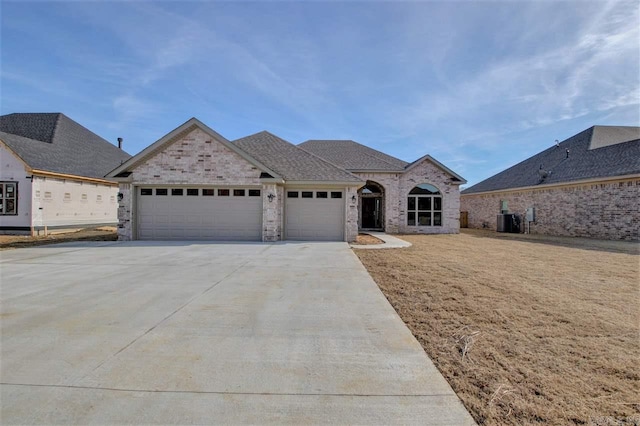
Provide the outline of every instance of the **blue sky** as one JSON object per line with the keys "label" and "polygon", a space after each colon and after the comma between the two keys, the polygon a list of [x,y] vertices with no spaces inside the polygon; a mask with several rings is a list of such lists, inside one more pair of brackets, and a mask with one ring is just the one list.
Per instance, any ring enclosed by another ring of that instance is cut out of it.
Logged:
{"label": "blue sky", "polygon": [[295,144],[308,139],[352,139],[410,162],[428,153],[467,179],[471,185],[595,124],[640,126],[640,4],[636,1],[541,1],[311,2],[111,1],[38,2],[1,0],[1,112],[62,112],[111,142],[123,136],[126,151],[134,154],[194,116],[231,140],[266,129]]}

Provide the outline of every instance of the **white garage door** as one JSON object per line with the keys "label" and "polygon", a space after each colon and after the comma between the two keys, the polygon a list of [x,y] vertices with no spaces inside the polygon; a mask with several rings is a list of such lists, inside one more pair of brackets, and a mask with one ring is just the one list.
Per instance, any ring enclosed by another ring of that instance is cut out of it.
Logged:
{"label": "white garage door", "polygon": [[291,240],[307,240],[344,241],[344,191],[296,189],[289,189],[285,191],[286,200],[285,209],[285,238]]}
{"label": "white garage door", "polygon": [[137,188],[138,198],[138,220],[137,227],[139,239],[146,240],[261,240],[262,216],[262,198],[259,189],[207,188],[186,187],[182,188],[164,188],[160,187],[148,188]]}

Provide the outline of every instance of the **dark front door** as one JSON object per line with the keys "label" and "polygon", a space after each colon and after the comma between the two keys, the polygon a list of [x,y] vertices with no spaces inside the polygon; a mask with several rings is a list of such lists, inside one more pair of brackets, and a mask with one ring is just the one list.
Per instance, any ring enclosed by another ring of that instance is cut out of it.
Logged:
{"label": "dark front door", "polygon": [[361,227],[364,229],[382,229],[382,214],[381,216],[382,198],[380,197],[374,197],[368,198],[361,198],[362,204],[362,222]]}

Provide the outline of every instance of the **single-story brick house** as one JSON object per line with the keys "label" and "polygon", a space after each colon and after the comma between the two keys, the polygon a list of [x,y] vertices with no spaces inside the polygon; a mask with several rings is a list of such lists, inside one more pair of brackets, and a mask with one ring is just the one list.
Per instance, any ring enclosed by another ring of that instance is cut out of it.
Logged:
{"label": "single-story brick house", "polygon": [[44,229],[73,228],[117,224],[117,183],[105,179],[104,175],[116,166],[128,159],[130,155],[61,113],[15,113],[0,116],[0,233],[32,233]]}
{"label": "single-story brick house", "polygon": [[[461,192],[461,211],[467,212],[469,227],[496,229],[498,215],[505,212],[518,214],[522,219],[521,232],[565,236],[573,236],[617,240],[640,240],[640,127],[614,126],[593,126]],[[527,221],[527,208],[534,215],[532,222]]]}
{"label": "single-story brick house", "polygon": [[360,229],[375,229],[390,232],[459,233],[459,185],[466,181],[428,155],[410,164],[351,141],[309,141],[297,146],[267,132],[260,132],[231,142],[193,117],[109,173],[106,177],[120,182],[119,239],[151,239],[254,240],[258,241],[299,240],[354,241]]}

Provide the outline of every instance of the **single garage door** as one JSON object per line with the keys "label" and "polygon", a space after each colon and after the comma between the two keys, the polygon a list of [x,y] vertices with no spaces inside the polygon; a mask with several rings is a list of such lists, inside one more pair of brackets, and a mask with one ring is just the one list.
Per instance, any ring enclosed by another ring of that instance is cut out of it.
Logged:
{"label": "single garage door", "polygon": [[287,189],[286,193],[285,216],[285,238],[291,240],[307,240],[344,241],[344,191],[317,190],[301,189]]}
{"label": "single garage door", "polygon": [[262,216],[262,198],[259,189],[210,188],[185,187],[177,188],[158,187],[149,188],[141,187],[137,189],[138,197],[137,201],[138,217],[137,229],[139,239],[148,240],[261,240]]}

